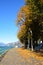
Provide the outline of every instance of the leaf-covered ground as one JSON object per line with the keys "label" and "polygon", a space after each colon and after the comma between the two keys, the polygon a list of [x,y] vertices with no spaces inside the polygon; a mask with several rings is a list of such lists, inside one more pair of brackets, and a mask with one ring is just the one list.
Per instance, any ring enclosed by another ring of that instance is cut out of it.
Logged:
{"label": "leaf-covered ground", "polygon": [[[43,53],[37,52],[33,52],[29,50],[23,49],[18,49],[20,55],[26,59],[28,60],[30,57],[34,62],[36,59],[37,65],[39,61],[41,64],[42,65],[43,65]],[[29,60],[30,62],[32,61],[30,60]]]}

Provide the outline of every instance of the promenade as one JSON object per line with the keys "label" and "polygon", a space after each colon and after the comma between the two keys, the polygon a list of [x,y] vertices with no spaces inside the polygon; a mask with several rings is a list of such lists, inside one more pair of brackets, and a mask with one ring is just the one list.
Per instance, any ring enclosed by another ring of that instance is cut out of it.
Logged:
{"label": "promenade", "polygon": [[[43,58],[41,57],[37,58],[34,54],[33,56],[33,53],[27,50],[21,49],[16,49],[12,48],[14,49],[9,50],[4,57],[0,63],[0,65],[43,65]],[[41,59],[41,60],[40,61],[40,59]]]}

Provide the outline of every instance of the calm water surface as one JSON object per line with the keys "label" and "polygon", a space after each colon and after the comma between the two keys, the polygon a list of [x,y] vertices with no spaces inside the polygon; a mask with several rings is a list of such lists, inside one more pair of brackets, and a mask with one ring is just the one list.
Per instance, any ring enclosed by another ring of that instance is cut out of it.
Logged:
{"label": "calm water surface", "polygon": [[14,47],[8,46],[0,46],[0,55],[2,55],[7,51],[12,48]]}

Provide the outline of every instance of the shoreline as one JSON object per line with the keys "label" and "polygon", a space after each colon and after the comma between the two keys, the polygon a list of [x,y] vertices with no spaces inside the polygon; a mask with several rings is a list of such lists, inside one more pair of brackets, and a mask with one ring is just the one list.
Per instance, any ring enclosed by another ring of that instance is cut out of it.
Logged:
{"label": "shoreline", "polygon": [[4,57],[9,50],[5,51],[0,57],[0,63]]}
{"label": "shoreline", "polygon": [[10,49],[7,50],[3,53],[0,55],[0,63],[6,54]]}

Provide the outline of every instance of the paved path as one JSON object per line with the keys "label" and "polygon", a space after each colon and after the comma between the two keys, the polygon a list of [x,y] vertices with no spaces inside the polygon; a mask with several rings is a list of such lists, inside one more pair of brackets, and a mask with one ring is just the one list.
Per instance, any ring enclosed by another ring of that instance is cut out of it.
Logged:
{"label": "paved path", "polygon": [[42,65],[41,62],[42,61],[37,60],[32,57],[31,57],[27,59],[26,59],[20,55],[18,51],[16,50],[18,49],[12,49],[8,51],[1,62],[0,61],[0,65]]}

